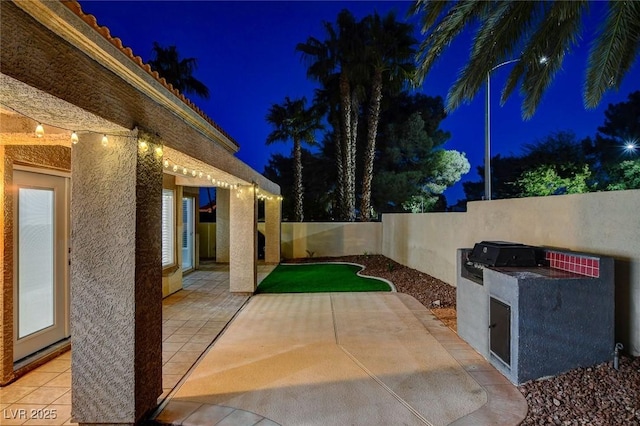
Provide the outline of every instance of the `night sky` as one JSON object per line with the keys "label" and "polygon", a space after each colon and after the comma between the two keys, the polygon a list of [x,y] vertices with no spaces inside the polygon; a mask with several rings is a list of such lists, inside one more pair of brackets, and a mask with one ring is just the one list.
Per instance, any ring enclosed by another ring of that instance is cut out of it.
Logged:
{"label": "night sky", "polygon": [[[266,137],[272,129],[265,121],[265,116],[271,104],[283,102],[285,95],[294,98],[305,96],[311,101],[316,84],[306,78],[306,68],[295,48],[297,43],[305,42],[310,35],[324,40],[323,21],[335,22],[339,10],[347,8],[359,19],[375,11],[382,15],[394,9],[399,20],[403,20],[411,2],[399,1],[155,1],[80,1],[84,11],[95,15],[99,24],[109,27],[113,37],[118,37],[145,61],[150,59],[153,42],[157,41],[163,46],[176,45],[182,57],[198,58],[198,68],[193,75],[208,86],[211,95],[209,101],[191,96],[192,101],[232,136],[241,145],[237,156],[260,173],[273,152],[290,153],[291,145],[285,144],[265,145]],[[640,67],[638,59],[618,92],[609,92],[597,109],[584,110],[582,95],[588,52],[604,3],[592,1],[589,18],[585,19],[581,43],[565,60],[563,68],[557,75],[533,118],[527,121],[521,119],[521,98],[516,92],[503,107],[499,105],[500,92],[511,67],[507,65],[492,73],[492,154],[518,154],[523,144],[535,142],[556,131],[572,131],[580,138],[594,135],[604,121],[604,112],[609,104],[626,101],[629,93],[640,89]],[[443,147],[465,152],[473,168],[461,181],[481,179],[475,169],[484,162],[484,91],[480,91],[472,104],[461,106],[444,120],[441,127],[451,133],[451,138]],[[470,47],[470,37],[463,35],[442,56],[419,90],[427,95],[444,97],[467,58]],[[459,183],[445,193],[448,203],[452,204],[465,196]],[[414,17],[409,22],[418,23]]]}

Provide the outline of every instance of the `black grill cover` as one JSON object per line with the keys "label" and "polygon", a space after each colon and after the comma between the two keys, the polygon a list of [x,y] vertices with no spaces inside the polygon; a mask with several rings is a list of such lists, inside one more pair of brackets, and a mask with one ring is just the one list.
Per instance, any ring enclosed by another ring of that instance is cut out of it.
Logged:
{"label": "black grill cover", "polygon": [[471,254],[467,257],[469,261],[487,266],[494,266],[498,267],[505,266],[538,266],[537,251],[537,247],[516,243],[501,241],[483,241],[475,244]]}

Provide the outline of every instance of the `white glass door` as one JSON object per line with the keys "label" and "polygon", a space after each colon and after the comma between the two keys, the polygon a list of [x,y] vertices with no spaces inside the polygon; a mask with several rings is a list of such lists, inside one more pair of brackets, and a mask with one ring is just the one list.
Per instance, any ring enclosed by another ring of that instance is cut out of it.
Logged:
{"label": "white glass door", "polygon": [[14,362],[69,336],[68,293],[68,178],[16,170],[13,174],[15,192],[14,203]]}
{"label": "white glass door", "polygon": [[182,266],[183,272],[194,268],[194,252],[195,254],[194,239],[195,220],[194,203],[195,199],[192,197],[184,197],[182,201],[183,219],[182,253]]}

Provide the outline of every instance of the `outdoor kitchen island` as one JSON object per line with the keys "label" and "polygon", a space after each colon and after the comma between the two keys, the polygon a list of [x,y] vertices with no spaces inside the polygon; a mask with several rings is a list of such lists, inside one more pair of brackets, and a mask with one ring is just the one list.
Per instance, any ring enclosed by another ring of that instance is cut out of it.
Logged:
{"label": "outdoor kitchen island", "polygon": [[458,334],[514,384],[520,384],[533,379],[556,375],[576,367],[592,365],[612,359],[614,348],[614,262],[612,258],[563,250],[501,242],[482,241],[472,249],[458,249],[457,300]]}

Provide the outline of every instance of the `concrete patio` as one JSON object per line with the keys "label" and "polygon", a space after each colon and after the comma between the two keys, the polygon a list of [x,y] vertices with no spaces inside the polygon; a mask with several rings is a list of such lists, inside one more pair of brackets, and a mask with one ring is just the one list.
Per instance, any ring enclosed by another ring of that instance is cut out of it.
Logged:
{"label": "concrete patio", "polygon": [[214,344],[170,395],[154,421],[166,425],[354,425],[518,425],[526,415],[527,405],[519,391],[472,349],[411,296],[395,293],[325,293],[306,294],[260,295],[253,297]]}

